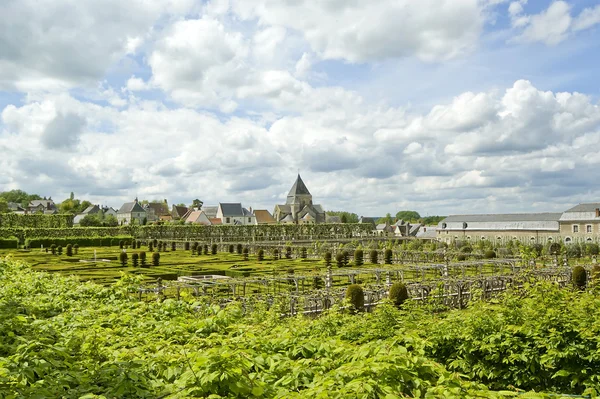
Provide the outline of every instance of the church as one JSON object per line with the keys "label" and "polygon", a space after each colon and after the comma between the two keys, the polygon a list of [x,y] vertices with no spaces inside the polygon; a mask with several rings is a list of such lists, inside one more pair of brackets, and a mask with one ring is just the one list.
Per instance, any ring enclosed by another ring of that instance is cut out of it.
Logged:
{"label": "church", "polygon": [[280,223],[307,224],[325,223],[326,219],[325,212],[321,205],[314,205],[311,194],[302,180],[299,174],[296,181],[290,190],[287,196],[286,204],[282,205],[276,205],[273,214],[276,221]]}

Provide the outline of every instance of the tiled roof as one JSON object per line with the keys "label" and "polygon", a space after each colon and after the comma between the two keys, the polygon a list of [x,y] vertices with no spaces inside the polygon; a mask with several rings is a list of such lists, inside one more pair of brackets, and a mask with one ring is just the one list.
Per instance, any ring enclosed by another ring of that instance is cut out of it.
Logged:
{"label": "tiled roof", "polygon": [[219,218],[209,218],[209,220],[211,223],[211,225],[220,225],[222,224],[222,220]]}
{"label": "tiled roof", "polygon": [[166,203],[162,202],[153,202],[146,204],[146,207],[154,210],[154,214],[158,216],[169,214],[168,206]]}
{"label": "tiled roof", "polygon": [[260,224],[265,224],[276,223],[276,221],[273,217],[268,210],[254,210],[254,214],[256,218],[257,223]]}
{"label": "tiled roof", "polygon": [[183,206],[179,206],[173,205],[173,212],[175,217],[179,217],[180,218],[188,212],[188,208]]}

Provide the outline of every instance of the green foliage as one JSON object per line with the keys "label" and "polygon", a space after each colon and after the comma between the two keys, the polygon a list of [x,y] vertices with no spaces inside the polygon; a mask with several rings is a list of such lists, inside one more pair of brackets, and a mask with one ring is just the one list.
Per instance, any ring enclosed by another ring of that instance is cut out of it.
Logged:
{"label": "green foliage", "polygon": [[228,252],[230,253],[234,253],[234,245],[232,244],[231,243],[228,247]]}
{"label": "green foliage", "polygon": [[249,250],[246,246],[244,249],[243,247],[243,257],[244,261],[248,261],[248,258]]}
{"label": "green foliage", "polygon": [[0,214],[3,213],[8,213],[9,211],[9,206],[8,201],[7,201],[3,198],[0,197]]}
{"label": "green foliage", "polygon": [[141,267],[145,267],[147,266],[146,261],[146,256],[147,256],[145,251],[141,251],[139,254],[140,263]]}
{"label": "green foliage", "polygon": [[275,261],[279,259],[279,251],[276,247],[274,250],[273,248],[273,260]]}
{"label": "green foliage", "polygon": [[307,249],[306,247],[302,247],[300,250],[300,258],[302,259],[306,259],[307,257]]}
{"label": "green foliage", "polygon": [[212,255],[216,255],[217,253],[217,244],[212,244],[211,249],[211,253]]}
{"label": "green foliage", "polygon": [[208,249],[208,245],[206,244],[204,244],[203,247],[203,253],[204,255],[208,255],[209,251]]}
{"label": "green foliage", "polygon": [[325,251],[324,258],[325,264],[326,266],[330,266],[331,265],[332,257],[332,253],[328,251],[326,253]]}
{"label": "green foliage", "polygon": [[60,245],[58,245],[56,249],[57,255],[61,256],[62,254],[63,247]]}
{"label": "green foliage", "polygon": [[485,251],[483,256],[485,260],[486,259],[491,259],[496,258],[496,252],[490,249],[489,249]]}
{"label": "green foliage", "polygon": [[286,259],[291,259],[292,257],[292,251],[291,246],[286,246],[286,251],[285,255]]}
{"label": "green foliage", "polygon": [[158,252],[153,252],[152,256],[152,260],[153,266],[159,266],[160,262],[160,253]]}
{"label": "green foliage", "polygon": [[371,250],[370,253],[370,263],[373,264],[378,264],[378,251],[376,250]]}
{"label": "green foliage", "polygon": [[89,247],[112,246],[118,245],[119,242],[122,241],[127,244],[131,243],[132,237],[120,236],[122,237],[85,237],[81,238],[77,237],[51,238],[35,238],[27,239],[26,245],[32,248],[39,248],[42,244],[45,247],[55,244],[66,245],[70,243],[79,247]]}
{"label": "green foliage", "polygon": [[260,263],[261,262],[264,260],[264,251],[262,248],[258,250],[257,255],[257,259]]}
{"label": "green foliage", "polygon": [[76,255],[77,255],[79,250],[79,246],[76,242],[73,246],[75,256]]}
{"label": "green foliage", "polygon": [[0,249],[14,249],[18,248],[19,241],[18,238],[14,237],[11,237],[7,238],[0,238]]}
{"label": "green foliage", "polygon": [[586,244],[585,245],[585,253],[588,255],[598,255],[600,251],[600,248],[598,244],[594,243],[588,243]]}
{"label": "green foliage", "polygon": [[119,261],[120,261],[122,266],[125,267],[127,265],[128,257],[127,253],[125,252],[121,252],[119,255]]}
{"label": "green foliage", "polygon": [[418,212],[414,211],[404,210],[406,211],[401,211],[397,212],[396,217],[397,220],[403,220],[409,222],[418,222],[421,218],[420,214]]}
{"label": "green foliage", "polygon": [[364,262],[363,256],[364,258],[364,253],[362,249],[356,249],[354,255],[354,262],[355,266],[362,266]]}
{"label": "green foliage", "polygon": [[460,248],[460,252],[463,253],[467,254],[468,253],[472,253],[472,247],[467,245],[465,245]]}
{"label": "green foliage", "polygon": [[176,242],[171,242],[171,251],[176,251]]}
{"label": "green foliage", "polygon": [[408,292],[407,288],[405,284],[400,282],[396,282],[390,287],[389,294],[389,298],[392,303],[393,304],[398,307],[402,305],[408,298]]}
{"label": "green foliage", "polygon": [[392,250],[388,248],[384,252],[384,260],[385,264],[392,264],[392,260],[393,254]]}
{"label": "green foliage", "polygon": [[357,284],[352,284],[347,287],[345,297],[351,307],[353,311],[360,311],[364,310],[364,292],[361,286]]}
{"label": "green foliage", "polygon": [[341,251],[336,254],[336,264],[338,268],[341,268],[345,266],[345,258],[344,254]]}
{"label": "green foliage", "polygon": [[582,253],[581,248],[579,244],[571,244],[566,246],[566,253],[569,258],[580,258]]}
{"label": "green foliage", "polygon": [[41,214],[24,214],[26,215],[11,213],[0,214],[0,228],[6,229],[7,228],[25,228],[40,229],[57,228],[59,229],[71,227],[73,226],[73,215],[67,214],[68,215],[62,214],[49,215]]}
{"label": "green foliage", "polygon": [[236,247],[236,250],[237,254],[242,254],[243,248],[242,244],[238,243]]}
{"label": "green foliage", "polygon": [[575,286],[580,289],[585,289],[587,282],[587,273],[584,267],[582,266],[575,266],[572,271],[572,281]]}
{"label": "green foliage", "polygon": [[467,255],[464,254],[464,253],[460,253],[462,254],[457,255],[457,261],[465,261],[467,259]]}
{"label": "green foliage", "polygon": [[354,213],[342,211],[327,211],[326,214],[332,216],[339,216],[341,220],[342,223],[358,223],[359,219],[358,215]]}
{"label": "green foliage", "polygon": [[71,256],[73,256],[73,249],[72,244],[67,244],[66,249],[66,255],[70,257]]}
{"label": "green foliage", "polygon": [[131,257],[132,259],[132,266],[134,267],[138,267],[139,265],[139,254],[136,252],[134,252]]}

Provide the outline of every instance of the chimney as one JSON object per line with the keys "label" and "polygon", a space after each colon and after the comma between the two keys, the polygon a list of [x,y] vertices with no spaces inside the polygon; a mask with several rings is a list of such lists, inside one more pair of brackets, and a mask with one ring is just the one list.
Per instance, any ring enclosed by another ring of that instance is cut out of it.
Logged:
{"label": "chimney", "polygon": [[600,217],[600,208],[596,208],[595,210],[596,218]]}

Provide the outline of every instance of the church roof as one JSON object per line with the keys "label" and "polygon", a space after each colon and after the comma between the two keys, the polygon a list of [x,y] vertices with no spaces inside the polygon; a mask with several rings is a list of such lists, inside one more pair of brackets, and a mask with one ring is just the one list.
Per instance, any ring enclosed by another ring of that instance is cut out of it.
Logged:
{"label": "church roof", "polygon": [[299,174],[298,174],[296,182],[294,184],[290,190],[288,194],[288,198],[289,197],[297,195],[310,195],[310,193],[301,178]]}

